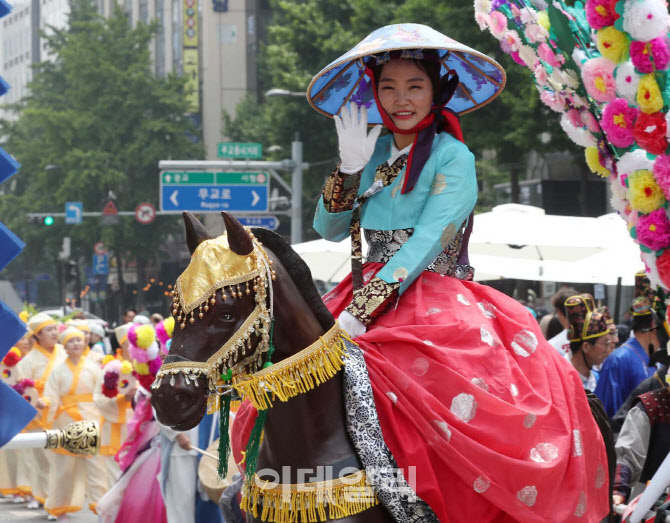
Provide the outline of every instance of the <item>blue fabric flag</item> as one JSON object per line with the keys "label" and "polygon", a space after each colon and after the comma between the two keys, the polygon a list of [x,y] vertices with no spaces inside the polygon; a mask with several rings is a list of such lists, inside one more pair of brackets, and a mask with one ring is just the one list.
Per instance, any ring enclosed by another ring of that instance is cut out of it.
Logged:
{"label": "blue fabric flag", "polygon": [[2,360],[6,354],[19,339],[24,335],[27,330],[25,325],[21,320],[7,305],[0,301],[0,327],[2,330],[2,336],[0,336],[0,360]]}
{"label": "blue fabric flag", "polygon": [[4,382],[0,381],[0,447],[2,447],[24,428],[37,414],[37,410],[33,407],[15,391]]}
{"label": "blue fabric flag", "polygon": [[24,242],[8,229],[4,224],[0,223],[0,270],[4,269],[23,249],[25,246]]}

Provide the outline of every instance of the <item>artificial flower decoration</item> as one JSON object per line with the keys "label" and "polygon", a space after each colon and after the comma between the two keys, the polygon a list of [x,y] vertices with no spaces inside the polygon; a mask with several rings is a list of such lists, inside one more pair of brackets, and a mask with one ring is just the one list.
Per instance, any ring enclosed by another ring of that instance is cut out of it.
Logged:
{"label": "artificial flower decoration", "polygon": [[597,33],[597,48],[604,58],[610,60],[616,64],[626,60],[628,56],[629,40],[626,34],[610,26],[599,30]]}
{"label": "artificial flower decoration", "polygon": [[625,98],[631,106],[637,106],[637,95],[640,78],[640,75],[635,71],[635,67],[631,61],[628,61],[618,66],[615,71],[616,92],[621,97]]}
{"label": "artificial flower decoration", "polygon": [[129,351],[132,358],[137,362],[142,363],[146,363],[158,357],[159,353],[159,347],[156,341],[156,337],[154,329],[151,324],[141,325],[134,324],[128,331],[128,339],[130,343]]}
{"label": "artificial flower decoration", "polygon": [[634,123],[639,113],[638,109],[629,106],[626,100],[621,98],[617,98],[605,106],[602,115],[601,125],[610,143],[617,147],[628,147],[634,143],[633,129]]}
{"label": "artificial flower decoration", "polygon": [[668,13],[666,5],[663,0],[629,0],[624,3],[623,28],[633,39],[643,41],[649,41],[664,35],[667,29],[667,23]]}
{"label": "artificial flower decoration", "polygon": [[647,170],[642,170],[635,172],[628,177],[628,198],[632,208],[641,212],[649,214],[658,209],[665,203],[665,198],[662,190],[656,182],[653,173]]}
{"label": "artificial flower decoration", "polygon": [[613,177],[609,179],[612,181],[611,186],[611,196],[610,201],[612,208],[616,210],[620,215],[625,216],[629,215],[631,211],[630,205],[627,199],[627,188],[622,184],[621,180]]}
{"label": "artificial flower decoration", "polygon": [[641,113],[637,119],[634,126],[633,133],[636,141],[639,146],[650,153],[657,155],[664,153],[667,149],[668,143],[666,139],[666,121],[665,116],[661,113],[657,113],[651,114]]}
{"label": "artificial flower decoration", "polygon": [[651,73],[657,70],[663,70],[667,69],[670,58],[670,53],[667,43],[667,37],[663,37],[654,39],[648,42],[635,41],[630,44],[630,56],[635,69],[641,73]]}
{"label": "artificial flower decoration", "polygon": [[490,15],[490,29],[493,35],[499,38],[503,36],[507,29],[507,19],[504,14],[498,11],[493,11]]}
{"label": "artificial flower decoration", "polygon": [[649,159],[645,151],[641,149],[635,149],[635,150],[624,153],[617,162],[617,172],[621,175],[629,175],[636,171],[645,170],[650,170],[654,169],[654,161]]}
{"label": "artificial flower decoration", "polygon": [[560,67],[564,61],[563,57],[554,53],[547,43],[541,43],[538,47],[538,54],[540,58],[548,64],[553,67]]}
{"label": "artificial flower decoration", "polygon": [[663,208],[654,211],[647,215],[643,215],[639,217],[636,229],[637,238],[640,243],[653,251],[658,251],[666,248],[670,246],[670,222],[667,217],[665,209]]}
{"label": "artificial flower decoration", "polygon": [[656,159],[653,164],[653,170],[657,183],[661,188],[667,200],[670,200],[670,156],[661,153]]}
{"label": "artificial flower decoration", "polygon": [[663,98],[655,78],[653,74],[647,74],[642,77],[639,83],[637,97],[638,106],[644,113],[653,113],[661,111],[664,105]]}
{"label": "artificial flower decoration", "polygon": [[587,0],[585,7],[587,21],[591,28],[596,30],[604,28],[608,26],[612,26],[618,17],[618,15],[611,4],[610,0]]}
{"label": "artificial flower decoration", "polygon": [[524,34],[529,43],[537,43],[546,42],[549,37],[549,33],[545,28],[538,24],[528,24],[525,29]]}
{"label": "artificial flower decoration", "polygon": [[505,52],[509,54],[516,53],[519,49],[521,45],[521,40],[517,32],[513,30],[509,30],[504,33],[502,40],[500,40],[501,44],[501,49]]}
{"label": "artificial flower decoration", "polygon": [[587,165],[592,172],[604,178],[609,176],[612,173],[600,163],[599,152],[597,147],[587,147],[585,150],[585,156]]}
{"label": "artificial flower decoration", "polygon": [[587,61],[583,66],[581,72],[584,85],[589,95],[599,102],[609,102],[615,99],[616,95],[616,83],[614,77],[614,70],[615,66],[613,62],[603,57],[599,57]]}
{"label": "artificial flower decoration", "polygon": [[16,347],[12,347],[5,356],[2,361],[2,364],[8,367],[12,367],[16,365],[22,358],[22,354],[20,350]]}
{"label": "artificial flower decoration", "polygon": [[656,260],[656,266],[659,278],[663,284],[666,288],[670,288],[670,249],[666,249]]}
{"label": "artificial flower decoration", "polygon": [[103,378],[102,391],[103,395],[109,398],[116,398],[119,392],[118,388],[121,371],[121,362],[117,360],[113,360],[107,364],[103,368],[104,377]]}
{"label": "artificial flower decoration", "polygon": [[545,30],[550,31],[551,27],[549,17],[547,12],[543,10],[543,11],[538,12],[538,16],[537,21]]}
{"label": "artificial flower decoration", "polygon": [[578,126],[574,125],[568,115],[563,115],[560,121],[562,128],[573,142],[583,147],[591,147],[595,148],[597,141],[588,129],[585,129],[581,124]]}
{"label": "artificial flower decoration", "polygon": [[561,113],[565,109],[566,105],[566,100],[564,96],[557,92],[553,91],[540,89],[540,98],[544,104],[548,106],[553,111]]}

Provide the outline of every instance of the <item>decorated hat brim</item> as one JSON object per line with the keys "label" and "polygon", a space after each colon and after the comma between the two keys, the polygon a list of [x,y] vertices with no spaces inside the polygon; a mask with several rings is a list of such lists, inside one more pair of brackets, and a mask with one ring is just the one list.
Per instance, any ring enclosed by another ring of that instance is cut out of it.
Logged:
{"label": "decorated hat brim", "polygon": [[351,50],[328,65],[312,79],[307,90],[308,101],[315,110],[328,117],[338,114],[342,107],[351,100],[368,108],[368,123],[372,125],[382,123],[366,72],[366,58],[382,53],[410,49],[433,49],[438,50],[442,66],[441,76],[453,69],[459,76],[459,85],[447,107],[458,114],[465,114],[485,106],[499,96],[506,84],[506,74],[501,65],[491,58],[424,25],[418,24],[396,24],[377,29]]}

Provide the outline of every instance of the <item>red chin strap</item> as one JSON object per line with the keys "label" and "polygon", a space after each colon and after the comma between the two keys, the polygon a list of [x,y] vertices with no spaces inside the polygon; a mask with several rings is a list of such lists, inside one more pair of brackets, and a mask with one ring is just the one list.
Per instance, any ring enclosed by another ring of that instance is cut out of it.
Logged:
{"label": "red chin strap", "polygon": [[[395,133],[404,135],[415,134],[413,145],[409,154],[406,166],[406,174],[401,193],[404,194],[412,190],[418,178],[418,173],[411,177],[414,157],[414,154],[417,149],[417,142],[420,138],[420,134],[434,124],[439,113],[443,119],[443,125],[441,129],[436,129],[436,132],[446,131],[460,141],[464,142],[462,131],[459,120],[456,114],[444,107],[448,101],[441,105],[434,105],[429,113],[415,126],[411,129],[406,130],[398,128],[391,118],[387,113],[380,103],[372,69],[366,66],[366,73],[370,80],[370,84],[376,104],[384,125],[391,131]],[[420,151],[426,155],[420,160],[422,170],[429,154],[429,151]],[[429,138],[431,146],[434,135],[429,137],[421,136],[422,139]]]}

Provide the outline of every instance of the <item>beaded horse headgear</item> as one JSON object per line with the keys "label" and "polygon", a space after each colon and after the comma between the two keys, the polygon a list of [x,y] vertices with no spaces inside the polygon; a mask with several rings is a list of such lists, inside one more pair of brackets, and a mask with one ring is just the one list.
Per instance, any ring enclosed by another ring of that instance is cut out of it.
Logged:
{"label": "beaded horse headgear", "polygon": [[[174,386],[176,374],[182,373],[187,384],[192,380],[197,387],[199,377],[207,379],[210,390],[215,390],[220,381],[219,376],[223,366],[232,371],[233,375],[256,371],[260,368],[264,354],[268,352],[270,339],[271,312],[267,302],[268,281],[276,277],[275,272],[259,241],[253,239],[253,250],[247,255],[236,254],[229,246],[228,234],[203,241],[194,251],[188,267],[178,278],[173,293],[172,313],[179,328],[183,329],[201,319],[216,303],[218,291],[222,300],[237,299],[254,292],[256,306],[239,330],[205,362],[185,361],[175,361],[169,355],[157,376],[152,388],[157,389],[165,377],[170,376],[170,384]],[[252,338],[255,334],[259,339],[257,346],[252,348]]]}

